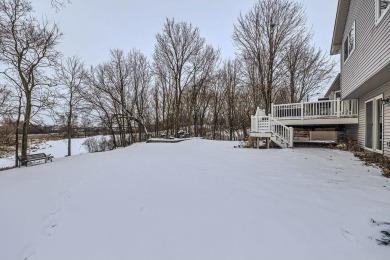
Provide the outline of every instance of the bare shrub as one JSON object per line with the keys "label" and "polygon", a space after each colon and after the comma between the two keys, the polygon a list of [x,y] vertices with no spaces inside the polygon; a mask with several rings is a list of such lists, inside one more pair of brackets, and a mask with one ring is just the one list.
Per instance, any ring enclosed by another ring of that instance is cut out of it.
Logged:
{"label": "bare shrub", "polygon": [[84,141],[82,145],[86,148],[89,153],[102,152],[112,150],[114,149],[114,145],[112,139],[104,136],[100,137],[92,137],[88,138]]}

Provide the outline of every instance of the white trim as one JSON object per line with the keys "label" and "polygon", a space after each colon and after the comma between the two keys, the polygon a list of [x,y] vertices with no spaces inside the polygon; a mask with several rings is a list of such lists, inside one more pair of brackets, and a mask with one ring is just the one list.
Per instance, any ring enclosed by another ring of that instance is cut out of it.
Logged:
{"label": "white trim", "polygon": [[382,21],[384,16],[388,13],[390,9],[390,5],[388,5],[386,9],[381,13],[383,14],[380,14],[380,1],[382,0],[375,0],[375,26],[379,25],[381,21]]}
{"label": "white trim", "polygon": [[[343,56],[342,58],[344,61],[343,64],[344,64],[349,60],[351,56],[354,52],[356,48],[356,21],[354,21],[350,28],[350,29],[347,36],[343,42],[342,45],[342,52]],[[351,52],[349,52],[349,39],[352,29],[354,30],[353,48]],[[344,59],[345,57],[345,42],[348,41],[348,55],[347,59],[344,60]]]}

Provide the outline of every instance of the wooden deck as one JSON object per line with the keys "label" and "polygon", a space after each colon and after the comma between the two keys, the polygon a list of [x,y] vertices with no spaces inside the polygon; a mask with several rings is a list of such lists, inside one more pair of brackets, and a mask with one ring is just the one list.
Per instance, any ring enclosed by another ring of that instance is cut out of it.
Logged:
{"label": "wooden deck", "polygon": [[336,100],[330,100],[310,102],[305,102],[290,104],[284,104],[272,105],[271,116],[277,119],[287,125],[291,126],[314,125],[328,125],[351,124],[358,124],[358,100],[342,100],[338,99]]}
{"label": "wooden deck", "polygon": [[332,125],[343,125],[358,124],[358,100],[330,100],[311,102],[304,102],[292,104],[284,104],[272,105],[271,114],[265,115],[264,111],[258,108],[256,114],[251,119],[251,129],[250,136],[257,138],[269,138],[275,142],[282,140],[280,147],[284,144],[288,144],[287,147],[293,147],[294,137],[294,126],[309,126]]}

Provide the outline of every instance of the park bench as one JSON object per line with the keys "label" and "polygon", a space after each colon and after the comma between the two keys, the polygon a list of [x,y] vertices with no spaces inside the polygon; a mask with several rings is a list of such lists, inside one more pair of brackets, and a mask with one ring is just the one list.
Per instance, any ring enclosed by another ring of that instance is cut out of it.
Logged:
{"label": "park bench", "polygon": [[45,161],[45,163],[50,160],[52,163],[53,156],[49,154],[47,155],[44,153],[39,153],[35,154],[30,154],[25,157],[25,158],[21,156],[18,156],[19,163],[19,167],[22,166],[26,166],[27,168],[28,163],[33,162],[41,161]]}

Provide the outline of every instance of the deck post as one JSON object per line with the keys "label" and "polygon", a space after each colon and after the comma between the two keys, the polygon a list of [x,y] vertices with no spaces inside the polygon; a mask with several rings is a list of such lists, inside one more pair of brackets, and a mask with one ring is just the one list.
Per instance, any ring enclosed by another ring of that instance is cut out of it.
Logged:
{"label": "deck post", "polygon": [[341,117],[340,116],[341,105],[340,98],[337,98],[337,117]]}
{"label": "deck post", "polygon": [[271,116],[272,118],[271,114],[268,114],[268,124],[269,132],[273,131],[272,130],[271,127]]}
{"label": "deck post", "polygon": [[304,102],[302,99],[301,104],[301,119],[304,119]]}
{"label": "deck post", "polygon": [[293,145],[293,140],[294,136],[293,127],[288,128],[290,129],[290,146],[292,149]]}
{"label": "deck post", "polygon": [[358,100],[354,102],[356,102],[356,116],[359,117],[359,104]]}
{"label": "deck post", "polygon": [[274,103],[271,103],[271,117],[274,117]]}

